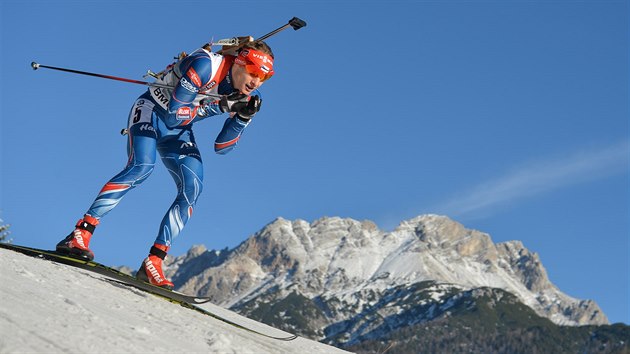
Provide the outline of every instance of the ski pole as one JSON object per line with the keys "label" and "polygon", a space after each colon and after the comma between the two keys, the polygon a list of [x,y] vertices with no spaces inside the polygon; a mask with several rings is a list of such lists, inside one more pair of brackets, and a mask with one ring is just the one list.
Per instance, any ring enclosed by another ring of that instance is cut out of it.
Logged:
{"label": "ski pole", "polygon": [[[258,38],[252,41],[260,41],[264,40],[290,27],[297,31],[301,28],[307,25],[305,21],[302,20],[297,17],[293,17],[288,23]],[[235,52],[243,43],[240,43],[239,36],[238,37],[221,40],[216,44],[220,44],[223,40],[229,48],[219,50],[217,53],[222,54]],[[253,37],[241,37],[244,38],[248,38],[251,42]]]}
{"label": "ski pole", "polygon": [[291,27],[295,30],[297,30],[305,26],[306,26],[306,22],[302,20],[297,17],[293,17],[288,23],[280,27],[275,30],[268,33],[257,39],[255,40],[258,41],[264,40],[280,32],[289,27]]}
{"label": "ski pole", "polygon": [[[34,71],[40,68],[45,68],[55,70],[72,73],[102,78],[125,82],[143,85],[152,87],[156,87],[173,90],[175,87],[164,84],[156,83],[114,76],[70,69],[52,66],[44,65],[34,62],[32,62],[31,65]],[[221,97],[221,95],[208,93],[203,93],[199,92],[199,94],[205,95],[210,97],[219,98]]]}
{"label": "ski pole", "polygon": [[[120,77],[71,69],[45,65],[40,64],[32,61],[31,66],[35,71],[40,68],[44,68],[66,72],[90,76],[125,82],[143,85],[152,87],[156,87],[173,90],[175,87],[168,85]],[[307,25],[306,22],[294,16],[288,23],[264,35],[255,41],[263,40],[272,36],[282,31],[287,28],[292,27],[295,31]],[[215,98],[220,98],[223,96],[216,94],[198,92],[200,94]],[[237,49],[238,47],[238,39],[237,41]],[[219,53],[223,52],[222,49]]]}

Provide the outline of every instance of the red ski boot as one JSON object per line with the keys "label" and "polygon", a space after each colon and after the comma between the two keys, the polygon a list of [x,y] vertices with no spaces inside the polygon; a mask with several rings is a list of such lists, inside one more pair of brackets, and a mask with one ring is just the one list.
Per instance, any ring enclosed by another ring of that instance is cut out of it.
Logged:
{"label": "red ski boot", "polygon": [[99,224],[99,220],[91,216],[86,214],[83,218],[78,221],[73,232],[71,233],[63,240],[56,245],[56,251],[65,254],[78,258],[85,259],[90,261],[94,259],[94,253],[89,248],[89,243],[96,226]]}
{"label": "red ski boot", "polygon": [[154,285],[171,290],[174,288],[174,284],[165,277],[163,273],[162,266],[163,261],[167,254],[169,247],[164,245],[154,244],[150,251],[149,255],[143,262],[136,274],[136,278]]}

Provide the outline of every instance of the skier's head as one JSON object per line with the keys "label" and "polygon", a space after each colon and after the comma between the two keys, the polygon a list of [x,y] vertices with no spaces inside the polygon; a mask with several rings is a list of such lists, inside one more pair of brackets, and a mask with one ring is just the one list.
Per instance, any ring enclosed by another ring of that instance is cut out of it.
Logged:
{"label": "skier's head", "polygon": [[239,90],[240,92],[248,95],[258,88],[268,79],[274,74],[273,67],[273,63],[274,57],[271,49],[264,41],[254,41],[248,43],[240,49],[236,56],[232,70],[233,84],[235,89]]}

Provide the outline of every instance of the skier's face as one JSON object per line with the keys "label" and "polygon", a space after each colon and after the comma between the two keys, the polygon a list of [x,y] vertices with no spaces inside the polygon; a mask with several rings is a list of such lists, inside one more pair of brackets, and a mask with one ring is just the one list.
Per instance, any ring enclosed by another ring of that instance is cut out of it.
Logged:
{"label": "skier's face", "polygon": [[234,88],[238,90],[244,94],[249,95],[263,84],[263,81],[258,77],[251,74],[246,70],[245,66],[236,64],[232,68],[232,72],[233,84]]}
{"label": "skier's face", "polygon": [[273,58],[271,55],[252,48],[243,48],[234,59],[234,64],[232,69],[232,73],[234,88],[245,94],[249,95],[274,74],[273,67]]}

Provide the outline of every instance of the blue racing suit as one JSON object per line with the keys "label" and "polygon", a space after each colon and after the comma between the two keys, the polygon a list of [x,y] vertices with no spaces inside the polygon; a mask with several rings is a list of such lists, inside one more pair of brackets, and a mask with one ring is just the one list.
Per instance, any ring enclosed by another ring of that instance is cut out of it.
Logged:
{"label": "blue racing suit", "polygon": [[[154,168],[157,152],[176,183],[177,189],[177,196],[162,220],[155,243],[170,246],[172,241],[181,231],[193,213],[193,208],[203,188],[203,166],[200,152],[196,144],[192,128],[193,124],[208,117],[223,113],[219,107],[218,101],[201,104],[201,100],[209,97],[203,93],[227,95],[233,92],[231,70],[233,57],[216,54],[203,49],[199,49],[172,65],[158,82],[176,88],[172,90],[156,87],[152,87],[137,99],[131,109],[128,121],[128,161],[126,167],[105,184],[86,214],[100,219],[113,209],[129,191],[139,185],[148,178]],[[225,122],[215,141],[215,151],[220,154],[225,154],[234,148],[248,123],[237,115],[232,114]]]}

